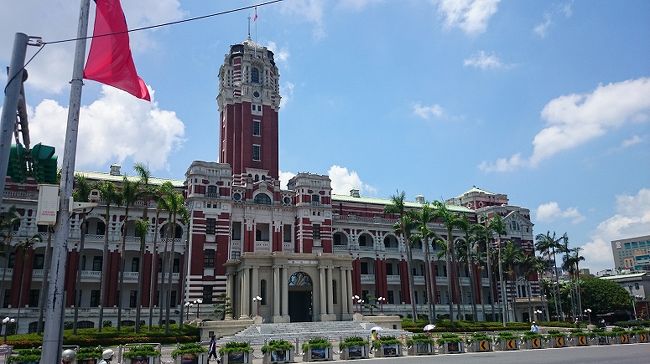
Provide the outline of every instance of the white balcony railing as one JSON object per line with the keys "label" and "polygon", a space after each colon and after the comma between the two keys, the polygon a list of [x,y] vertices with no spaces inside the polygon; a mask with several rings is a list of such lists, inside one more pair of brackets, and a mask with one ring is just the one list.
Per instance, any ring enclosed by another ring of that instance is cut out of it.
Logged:
{"label": "white balcony railing", "polygon": [[0,268],[0,278],[5,277],[5,280],[12,280],[13,270],[13,268]]}
{"label": "white balcony railing", "polygon": [[425,283],[425,277],[423,276],[414,276],[414,284],[419,285],[424,285]]}
{"label": "white balcony railing", "polygon": [[266,251],[266,252],[270,251],[270,242],[268,241],[256,241],[255,244],[255,251]]}
{"label": "white balcony railing", "polygon": [[283,242],[283,251],[288,252],[292,252],[294,249],[294,244],[291,242]]}
{"label": "white balcony railing", "polygon": [[374,284],[375,282],[375,275],[373,274],[361,274],[361,283],[364,284]]}
{"label": "white balcony railing", "polygon": [[123,273],[124,281],[129,282],[137,282],[139,278],[139,272],[125,272]]}
{"label": "white balcony railing", "polygon": [[387,284],[400,284],[400,276],[398,275],[387,275]]}
{"label": "white balcony railing", "polygon": [[95,280],[99,281],[101,277],[102,273],[101,271],[81,270],[81,277],[82,279],[91,280]]}

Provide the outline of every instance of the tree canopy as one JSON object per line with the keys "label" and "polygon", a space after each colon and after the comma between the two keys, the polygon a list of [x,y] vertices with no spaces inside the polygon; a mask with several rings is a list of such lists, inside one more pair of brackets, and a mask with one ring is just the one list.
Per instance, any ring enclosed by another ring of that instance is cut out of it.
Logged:
{"label": "tree canopy", "polygon": [[602,314],[619,310],[631,310],[631,298],[628,292],[616,283],[608,280],[595,278],[586,278],[581,280],[583,307],[591,309],[595,314]]}

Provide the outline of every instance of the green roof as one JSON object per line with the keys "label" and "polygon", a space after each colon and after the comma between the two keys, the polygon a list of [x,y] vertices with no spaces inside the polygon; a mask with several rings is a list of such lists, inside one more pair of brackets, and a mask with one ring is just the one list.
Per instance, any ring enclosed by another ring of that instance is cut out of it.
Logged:
{"label": "green roof", "polygon": [[[384,206],[391,204],[391,200],[387,199],[368,197],[355,197],[347,195],[342,195],[332,194],[332,201],[344,202],[361,203],[380,205]],[[452,211],[459,212],[469,213],[473,213],[474,211],[465,207],[461,206],[446,204],[447,208]],[[420,208],[422,204],[415,202],[411,202],[405,201],[405,206],[413,208]]]}
{"label": "green roof", "polygon": [[[74,174],[80,175],[88,179],[93,180],[103,180],[117,182],[121,182],[125,176],[121,175],[112,175],[108,173],[98,172],[92,172],[78,171]],[[149,179],[149,183],[153,185],[162,185],[163,183],[168,181],[171,182],[174,187],[179,188],[184,188],[184,180],[165,179],[152,177]],[[128,180],[133,181],[138,181],[141,179],[137,176],[126,176]]]}
{"label": "green roof", "polygon": [[496,195],[495,193],[473,186],[473,187],[461,195],[461,196],[464,195],[471,193],[475,193],[476,192],[491,195]]}

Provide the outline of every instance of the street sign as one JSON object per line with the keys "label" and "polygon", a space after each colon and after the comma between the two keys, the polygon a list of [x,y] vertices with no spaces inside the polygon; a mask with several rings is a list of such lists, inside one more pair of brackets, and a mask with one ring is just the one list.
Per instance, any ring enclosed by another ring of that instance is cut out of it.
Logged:
{"label": "street sign", "polygon": [[486,351],[490,351],[490,346],[489,341],[485,340],[481,340],[480,342],[479,340],[479,351],[483,352]]}
{"label": "street sign", "polygon": [[59,208],[59,185],[43,184],[39,184],[39,194],[36,219],[36,225],[48,225],[52,226],[56,224],[56,219]]}

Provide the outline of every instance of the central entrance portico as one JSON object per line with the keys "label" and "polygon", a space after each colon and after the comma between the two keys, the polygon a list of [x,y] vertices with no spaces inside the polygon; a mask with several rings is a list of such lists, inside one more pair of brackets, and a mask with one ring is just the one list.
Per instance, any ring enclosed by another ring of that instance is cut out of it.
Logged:
{"label": "central entrance portico", "polygon": [[308,322],[313,320],[313,281],[307,273],[301,272],[296,272],[291,275],[288,283],[289,295],[288,299],[290,322]]}

